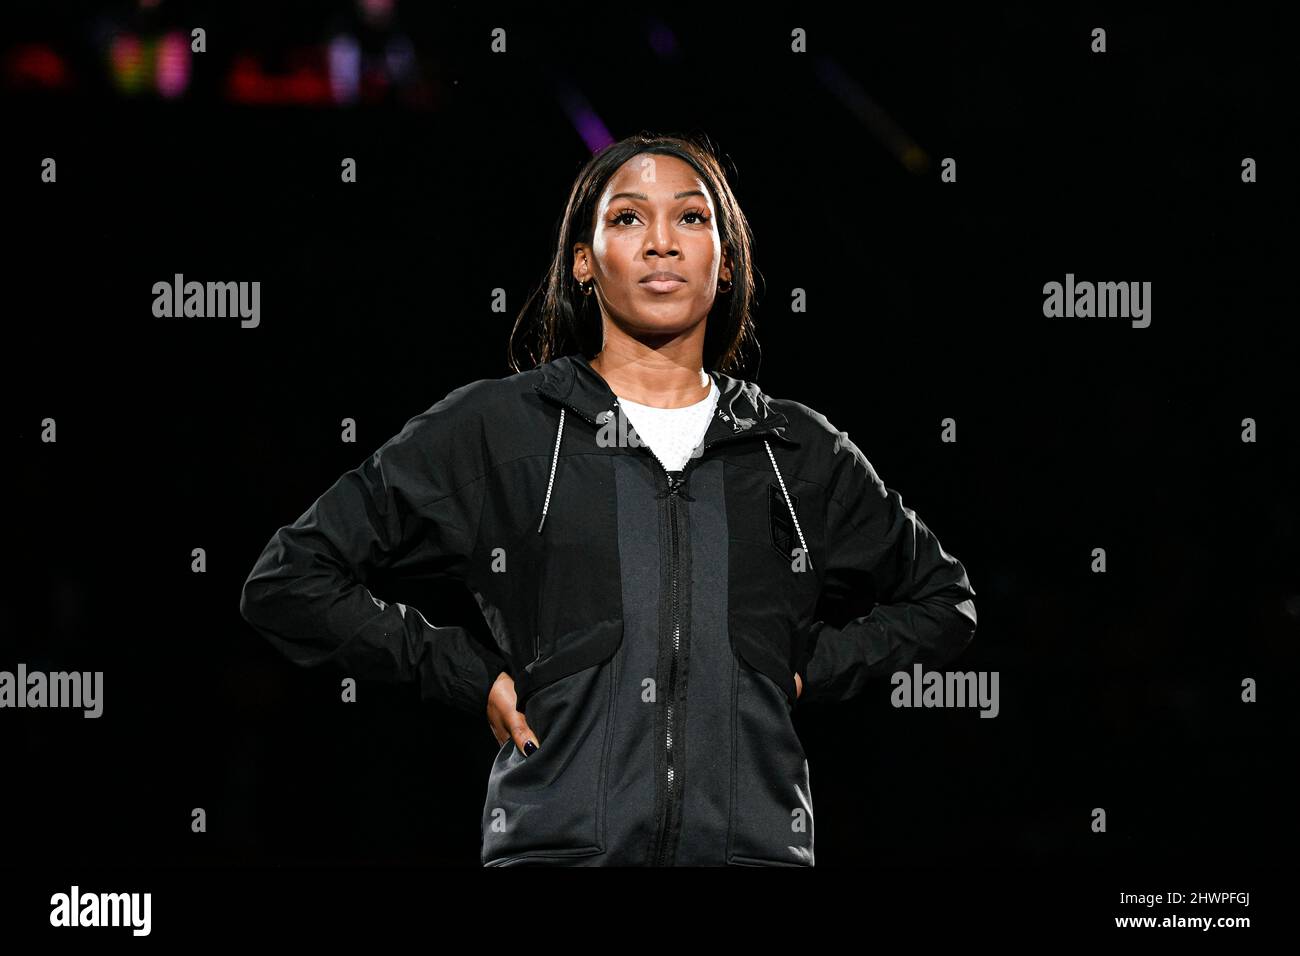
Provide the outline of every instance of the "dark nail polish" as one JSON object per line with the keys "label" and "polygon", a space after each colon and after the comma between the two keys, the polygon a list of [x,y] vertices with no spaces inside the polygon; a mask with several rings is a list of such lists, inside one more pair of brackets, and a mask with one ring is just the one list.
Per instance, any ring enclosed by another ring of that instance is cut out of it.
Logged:
{"label": "dark nail polish", "polygon": [[525,742],[524,751],[526,756],[531,756],[538,748],[531,739]]}

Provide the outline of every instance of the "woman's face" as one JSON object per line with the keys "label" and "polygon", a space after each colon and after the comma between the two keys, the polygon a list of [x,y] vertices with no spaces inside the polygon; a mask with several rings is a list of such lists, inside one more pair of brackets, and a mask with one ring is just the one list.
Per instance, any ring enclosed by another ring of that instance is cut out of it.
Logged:
{"label": "woman's face", "polygon": [[[595,279],[595,290],[607,315],[634,333],[679,333],[704,319],[713,306],[718,280],[730,280],[730,270],[715,224],[715,211],[709,191],[692,166],[677,157],[659,154],[641,154],[627,161],[609,181],[598,204],[592,245],[576,245],[574,275],[581,283]],[[670,272],[679,278],[655,281],[647,279],[656,272]]]}

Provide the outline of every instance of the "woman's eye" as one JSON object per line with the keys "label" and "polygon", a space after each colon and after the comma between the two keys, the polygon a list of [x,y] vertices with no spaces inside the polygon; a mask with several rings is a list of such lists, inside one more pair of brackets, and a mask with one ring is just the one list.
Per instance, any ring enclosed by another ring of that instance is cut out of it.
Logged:
{"label": "woman's eye", "polygon": [[[630,217],[634,219],[637,214],[631,210],[624,210],[615,215],[610,221],[610,225],[631,225],[630,224],[623,221]],[[703,224],[709,221],[703,212],[691,210],[683,214],[682,218],[693,217],[698,221],[698,224]]]}

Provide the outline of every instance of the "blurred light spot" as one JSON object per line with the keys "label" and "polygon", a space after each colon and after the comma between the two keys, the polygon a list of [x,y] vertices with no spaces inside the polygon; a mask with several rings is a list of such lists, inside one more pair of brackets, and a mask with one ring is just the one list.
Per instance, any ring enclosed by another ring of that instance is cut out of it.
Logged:
{"label": "blurred light spot", "polygon": [[921,173],[929,168],[929,157],[918,145],[913,144],[906,147],[901,158],[902,163],[909,172]]}
{"label": "blurred light spot", "polygon": [[48,47],[41,44],[32,44],[20,47],[10,52],[6,58],[5,71],[7,78],[14,83],[29,83],[45,87],[65,87],[71,83],[66,63],[58,54]]}
{"label": "blurred light spot", "polygon": [[186,37],[177,31],[163,37],[159,43],[156,69],[158,92],[165,98],[174,98],[180,96],[188,87],[190,76],[190,47]]}
{"label": "blurred light spot", "polygon": [[402,35],[396,35],[390,39],[385,49],[385,60],[388,73],[396,83],[400,84],[408,82],[417,74],[417,60],[414,48],[409,38]]}
{"label": "blurred light spot", "polygon": [[563,110],[589,150],[594,153],[613,142],[613,138],[604,123],[581,92],[566,83],[560,82],[557,89],[557,97]]}
{"label": "blurred light spot", "polygon": [[844,71],[837,62],[827,56],[817,59],[815,67],[818,78],[862,124],[866,126],[909,172],[922,173],[930,167],[929,155],[903,131],[892,119],[867,93],[858,81]]}
{"label": "blurred light spot", "polygon": [[110,48],[110,67],[115,84],[121,92],[131,95],[139,92],[146,82],[148,70],[146,46],[135,35],[120,33],[113,37]]}
{"label": "blurred light spot", "polygon": [[675,58],[679,51],[679,45],[675,36],[669,27],[664,23],[656,21],[651,26],[648,38],[649,45],[656,54],[663,58]]}
{"label": "blurred light spot", "polygon": [[394,4],[393,0],[359,0],[358,6],[364,17],[373,24],[380,25],[387,23],[391,16]]}
{"label": "blurred light spot", "polygon": [[360,86],[361,51],[357,39],[348,35],[338,35],[330,42],[328,53],[330,88],[334,101],[341,103],[351,103],[357,99]]}
{"label": "blurred light spot", "polygon": [[265,105],[296,104],[330,104],[331,92],[329,79],[322,70],[304,64],[286,76],[273,76],[265,74],[256,60],[248,56],[235,56],[227,81],[227,94],[235,102]]}

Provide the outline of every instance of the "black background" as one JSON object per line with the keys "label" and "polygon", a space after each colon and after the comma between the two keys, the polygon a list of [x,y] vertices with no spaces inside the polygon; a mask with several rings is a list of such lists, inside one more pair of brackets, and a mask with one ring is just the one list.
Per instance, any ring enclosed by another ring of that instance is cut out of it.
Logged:
{"label": "black background", "polygon": [[[237,51],[276,60],[353,19],[348,4],[221,4],[138,13],[108,6],[122,24],[205,24],[209,43],[180,102],[115,94],[92,40],[94,21],[28,5],[6,10],[8,45],[43,39],[72,57],[79,83],[65,91],[6,88],[3,178],[8,231],[7,422],[11,555],[0,668],[105,671],[105,713],[3,711],[5,857],[51,864],[404,863],[477,867],[482,797],[496,745],[485,721],[419,699],[416,688],[364,684],[356,706],[338,704],[338,675],[294,670],[238,616],[239,589],[268,538],[418,413],[464,382],[506,375],[505,342],[516,310],[544,272],[567,190],[589,152],[556,100],[557,83],[580,90],[612,133],[704,131],[724,148],[757,239],[761,367],[746,370],[771,395],[808,403],[845,431],[971,573],[979,633],[957,668],[999,671],[1001,712],[894,710],[887,685],[840,707],[798,707],[795,720],[810,759],[818,867],[1003,863],[1231,866],[1252,874],[1294,856],[1294,649],[1300,625],[1295,357],[1292,47],[1276,12],[1201,9],[1140,17],[1097,5],[1059,14],[1009,7],[957,16],[919,8],[850,22],[834,11],[661,12],[682,52],[662,60],[646,45],[647,20],[598,8],[524,20],[484,4],[399,5],[397,21],[412,38],[436,95],[428,110],[389,101],[348,107],[253,107],[226,102],[222,79]],[[262,324],[153,318],[151,286],[179,272],[188,279],[262,281]],[[1152,321],[1044,319],[1042,285],[1077,280],[1152,282]],[[838,64],[932,159],[928,172],[911,174],[816,76],[821,55]],[[437,623],[476,615],[469,594],[444,593],[424,613]],[[805,26],[815,54],[791,55],[788,31]],[[488,52],[492,27],[508,29],[508,55]],[[939,183],[937,161],[957,158],[958,183]],[[38,181],[42,157],[58,159],[58,185]],[[339,183],[341,157],[358,160],[359,183]],[[790,314],[789,289],[807,289],[809,313]],[[1108,29],[1108,53],[1088,51],[1093,26]],[[357,444],[339,441],[341,418],[358,420]],[[1240,182],[1244,156],[1258,160],[1259,183]],[[1259,703],[1240,702],[1243,678],[1259,681]],[[58,443],[38,440],[45,416],[58,420]],[[1107,833],[1090,832],[1091,808],[1107,809]],[[206,548],[208,572],[191,573],[191,548]],[[190,832],[192,808],[206,808],[208,832]],[[507,289],[509,312],[490,311],[493,288]],[[1089,571],[1094,547],[1107,549],[1107,573]],[[957,419],[957,443],[938,440],[947,416]],[[1240,441],[1245,417],[1258,422],[1258,442]]]}

